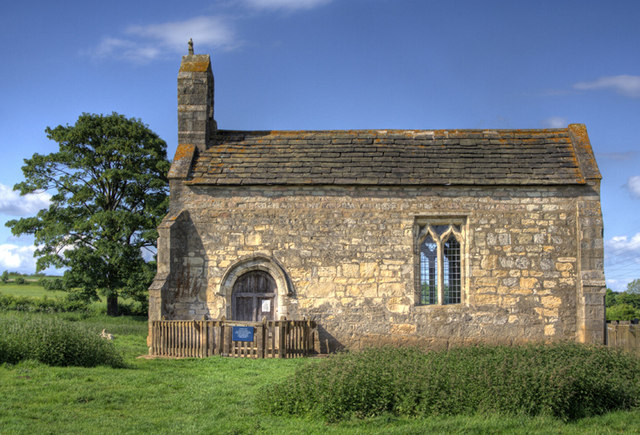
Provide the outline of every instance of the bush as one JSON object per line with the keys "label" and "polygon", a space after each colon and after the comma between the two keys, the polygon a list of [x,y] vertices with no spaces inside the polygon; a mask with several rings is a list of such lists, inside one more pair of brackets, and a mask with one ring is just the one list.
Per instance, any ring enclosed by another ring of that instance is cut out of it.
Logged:
{"label": "bush", "polygon": [[17,276],[15,280],[16,284],[21,285],[25,284],[25,278],[21,276]]}
{"label": "bush", "polygon": [[119,303],[119,314],[125,316],[148,316],[148,301],[132,301],[128,303]]}
{"label": "bush", "polygon": [[73,299],[69,297],[59,298],[47,298],[46,296],[42,298],[37,298],[0,294],[0,311],[11,311],[34,312],[50,313],[69,312],[85,312],[91,310],[85,301]]}
{"label": "bush", "polygon": [[124,361],[112,343],[100,337],[97,333],[81,328],[76,325],[59,319],[36,316],[15,317],[0,317],[0,363],[10,363],[14,364],[20,361],[30,359],[54,366],[76,366],[91,367],[99,365],[107,365],[113,367],[125,367]]}
{"label": "bush", "polygon": [[356,417],[372,417],[387,413],[408,416],[452,415],[486,413],[517,415],[550,415],[566,420],[576,419],[617,409],[627,409],[640,404],[640,360],[635,356],[604,348],[565,343],[552,345],[502,346],[477,346],[441,351],[425,352],[415,348],[377,348],[355,353],[338,354],[321,361],[308,364],[297,371],[293,378],[261,390],[257,403],[264,411],[274,414],[310,415],[332,421]]}
{"label": "bush", "polygon": [[58,278],[41,278],[39,282],[40,285],[47,290],[56,291],[61,291],[65,289],[64,286],[62,279]]}

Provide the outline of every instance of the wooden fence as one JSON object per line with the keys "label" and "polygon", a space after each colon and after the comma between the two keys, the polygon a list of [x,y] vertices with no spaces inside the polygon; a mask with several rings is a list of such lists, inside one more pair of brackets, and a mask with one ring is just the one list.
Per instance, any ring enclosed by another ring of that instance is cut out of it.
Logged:
{"label": "wooden fence", "polygon": [[[223,319],[219,320],[188,321],[184,320],[170,320],[152,321],[151,330],[151,355],[173,357],[206,357],[214,355],[254,358],[287,358],[307,356],[313,352],[316,323],[308,320],[290,320],[251,322],[232,321]],[[233,336],[234,327],[248,333],[246,337],[238,338]]]}
{"label": "wooden fence", "polygon": [[619,348],[636,353],[640,356],[640,325],[637,323],[633,323],[629,321],[613,321],[607,323],[607,345],[611,347]]}

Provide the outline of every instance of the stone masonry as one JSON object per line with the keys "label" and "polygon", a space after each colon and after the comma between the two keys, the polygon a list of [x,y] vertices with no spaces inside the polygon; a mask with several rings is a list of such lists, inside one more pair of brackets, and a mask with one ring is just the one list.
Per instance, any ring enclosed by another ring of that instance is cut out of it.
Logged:
{"label": "stone masonry", "polygon": [[[318,352],[384,343],[404,343],[432,347],[479,342],[506,343],[555,340],[603,343],[605,335],[602,221],[599,190],[600,176],[584,125],[575,124],[563,129],[529,130],[409,130],[242,132],[218,130],[213,117],[213,79],[208,55],[185,55],[178,78],[179,146],[170,172],[171,210],[159,228],[158,273],[150,289],[150,320],[232,317],[232,294],[236,278],[256,269],[272,275],[278,291],[272,307],[276,318],[313,318],[319,324]],[[460,227],[460,303],[420,304],[420,238],[427,226],[454,223]]]}

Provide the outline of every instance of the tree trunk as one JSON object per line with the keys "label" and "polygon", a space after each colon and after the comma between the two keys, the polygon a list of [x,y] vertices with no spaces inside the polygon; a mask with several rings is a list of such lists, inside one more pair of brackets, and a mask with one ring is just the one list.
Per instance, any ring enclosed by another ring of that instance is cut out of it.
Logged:
{"label": "tree trunk", "polygon": [[107,315],[111,316],[115,316],[119,315],[117,294],[110,294],[108,295],[107,296]]}

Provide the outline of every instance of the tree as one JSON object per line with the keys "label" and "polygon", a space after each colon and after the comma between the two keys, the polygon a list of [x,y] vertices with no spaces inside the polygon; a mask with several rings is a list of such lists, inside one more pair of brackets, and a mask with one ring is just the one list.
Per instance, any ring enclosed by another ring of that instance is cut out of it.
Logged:
{"label": "tree", "polygon": [[632,320],[640,317],[640,311],[635,309],[632,305],[622,303],[606,309],[606,320],[611,321],[619,320],[626,321]]}
{"label": "tree", "polygon": [[632,281],[628,283],[627,288],[627,293],[632,294],[640,295],[640,278]]}
{"label": "tree", "polygon": [[3,283],[7,283],[9,279],[9,274],[7,270],[5,270],[2,274],[0,278]]}
{"label": "tree", "polygon": [[640,294],[636,293],[632,293],[628,292],[623,292],[619,294],[616,298],[617,304],[627,304],[637,309],[640,309]]}
{"label": "tree", "polygon": [[605,301],[605,305],[607,308],[613,306],[617,304],[617,297],[618,293],[615,292],[609,288],[606,288]]}
{"label": "tree", "polygon": [[146,302],[146,292],[155,272],[155,261],[144,261],[143,250],[152,253],[157,236],[156,228],[168,209],[168,186],[167,173],[170,165],[166,158],[166,143],[138,119],[129,119],[115,112],[110,115],[82,114],[73,126],[60,126],[46,129],[47,137],[59,143],[59,151],[46,155],[34,154],[22,168],[25,180],[13,188],[23,194],[44,190],[52,192],[51,205],[34,216],[6,222],[15,235],[32,234],[35,238],[38,271],[49,267],[66,268],[63,278],[65,289],[76,289],[85,299],[97,298],[98,293],[107,297],[107,314],[118,315],[118,294]]}

